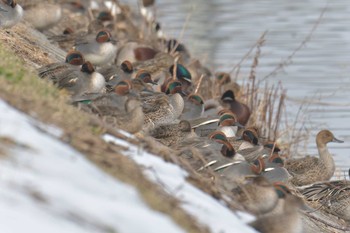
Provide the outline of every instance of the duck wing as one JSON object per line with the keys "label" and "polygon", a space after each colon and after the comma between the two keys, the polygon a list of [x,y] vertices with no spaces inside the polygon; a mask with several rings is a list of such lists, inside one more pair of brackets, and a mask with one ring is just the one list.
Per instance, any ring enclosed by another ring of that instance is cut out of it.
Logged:
{"label": "duck wing", "polygon": [[315,165],[319,163],[319,159],[315,157],[310,156],[306,156],[306,157],[298,159],[290,159],[286,161],[285,168],[292,174],[300,174],[310,169],[310,167],[314,167]]}

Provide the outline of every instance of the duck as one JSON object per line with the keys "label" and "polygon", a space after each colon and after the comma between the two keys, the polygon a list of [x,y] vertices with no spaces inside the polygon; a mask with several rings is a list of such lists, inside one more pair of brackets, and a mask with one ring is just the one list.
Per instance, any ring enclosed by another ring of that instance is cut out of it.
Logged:
{"label": "duck", "polygon": [[102,93],[90,93],[79,96],[72,98],[72,103],[75,104],[79,104],[79,103],[88,105],[93,113],[101,115],[112,115],[116,112],[123,111],[126,102],[130,97],[135,98],[139,97],[132,92],[131,82],[127,80],[123,80],[118,83],[114,88],[114,92]]}
{"label": "duck", "polygon": [[198,94],[191,94],[185,98],[184,107],[183,113],[181,114],[180,119],[185,120],[191,120],[201,118],[204,110],[204,104],[203,97],[202,97]]}
{"label": "duck", "polygon": [[303,158],[295,159],[290,159],[286,161],[285,167],[292,176],[290,182],[294,185],[298,186],[307,185],[315,182],[324,181],[329,181],[334,174],[335,169],[335,165],[333,157],[328,150],[327,145],[330,142],[342,143],[344,142],[336,138],[331,131],[327,130],[321,130],[316,137],[316,143],[318,150],[319,154],[319,158],[308,156]]}
{"label": "duck", "polygon": [[350,181],[346,180],[336,180],[332,181],[321,182],[315,183],[306,187],[299,188],[299,192],[303,195],[308,202],[312,203],[316,203],[317,206],[326,212],[336,216],[350,223]]}
{"label": "duck", "polygon": [[103,76],[97,72],[95,70],[92,64],[88,61],[81,66],[81,70],[75,71],[69,70],[62,74],[62,76],[57,82],[58,88],[67,90],[72,96],[80,96],[89,93],[101,93],[105,91],[105,80]]}
{"label": "duck", "polygon": [[87,26],[87,28],[76,28],[76,27],[81,25],[82,24],[76,25],[74,28],[74,25],[70,26],[67,27],[62,30],[61,33],[56,33],[53,35],[48,36],[48,40],[58,43],[61,48],[65,50],[68,50],[72,48],[76,43],[76,41],[85,41],[87,37],[92,37],[102,30],[106,30],[105,26],[104,25],[105,21],[105,16],[104,12],[101,12],[97,17],[97,18],[89,22],[86,22]]}
{"label": "duck", "polygon": [[132,63],[138,62],[142,62],[151,59],[153,59],[158,52],[158,51],[153,48],[152,47],[145,44],[136,42],[134,41],[130,41],[125,44],[121,47],[119,48],[117,56],[117,65],[122,63],[123,61],[127,60],[131,62]]}
{"label": "duck", "polygon": [[231,142],[232,142],[232,138],[236,138],[236,134],[238,130],[238,128],[243,127],[243,126],[238,123],[235,116],[231,113],[226,113],[224,114],[216,117],[216,116],[209,117],[203,118],[204,117],[194,119],[189,121],[192,123],[192,127],[195,131],[198,136],[203,137],[207,136],[212,132],[216,130],[218,130],[224,133],[229,140]]}
{"label": "duck", "polygon": [[76,71],[80,69],[81,69],[81,65],[85,64],[85,60],[83,56],[79,51],[74,51],[74,50],[67,53],[66,57],[64,62],[62,62],[52,63],[41,67],[37,70],[39,77],[44,79],[48,79],[54,83],[55,84],[62,78],[62,74],[64,74],[68,71]]}
{"label": "duck", "polygon": [[160,84],[163,84],[168,74],[168,70],[170,66],[174,63],[174,58],[169,54],[164,52],[160,52],[155,55],[153,59],[149,59],[142,62],[137,62],[133,63],[134,68],[136,71],[140,70],[144,70],[151,74],[154,80]]}
{"label": "duck", "polygon": [[273,185],[269,182],[263,177],[259,176],[253,178],[251,182],[241,185],[231,191],[234,200],[243,205],[244,208],[250,213],[257,215],[262,215],[268,213],[274,209],[278,202],[278,195]]}
{"label": "duck", "polygon": [[264,159],[260,158],[251,163],[244,160],[231,162],[228,163],[216,168],[213,172],[216,172],[220,178],[222,184],[226,189],[227,190],[231,191],[232,189],[236,188],[238,184],[243,183],[247,180],[247,179],[256,177],[261,175],[263,172],[265,168]]}
{"label": "duck", "polygon": [[179,93],[175,93],[170,95],[167,95],[163,93],[159,93],[157,94],[143,96],[142,98],[144,114],[145,114],[145,130],[149,131],[147,130],[154,128],[159,125],[164,125],[176,122],[183,110],[184,106],[184,102],[183,98]]}
{"label": "duck", "polygon": [[76,41],[75,46],[75,50],[80,51],[84,55],[85,59],[89,61],[94,65],[98,66],[102,66],[107,65],[114,62],[116,55],[117,50],[116,41],[112,37],[108,30],[101,30],[95,35],[97,36],[90,35],[83,39]]}
{"label": "duck", "polygon": [[150,131],[149,135],[155,138],[163,144],[169,147],[171,147],[191,138],[196,136],[193,132],[191,128],[191,126],[189,122],[185,120],[181,120],[179,123],[164,125],[159,126],[154,129]]}
{"label": "duck", "polygon": [[233,146],[234,147],[236,151],[242,151],[247,149],[251,149],[255,150],[256,147],[259,146],[259,134],[258,130],[254,127],[250,127],[246,128],[241,127],[242,131],[241,132],[237,132],[237,135],[242,135],[239,137],[229,137],[228,140]]}
{"label": "duck", "polygon": [[123,61],[120,66],[113,64],[106,66],[100,67],[97,71],[102,74],[105,78],[105,81],[112,87],[119,82],[126,79],[130,80],[134,70],[131,62],[127,60]]}
{"label": "duck", "polygon": [[218,131],[215,131],[206,138],[197,137],[193,137],[184,141],[173,148],[181,152],[178,154],[189,161],[192,168],[198,171],[202,171],[207,169],[211,169],[213,171],[220,167],[224,165],[232,162],[244,160],[244,158],[235,152],[231,144],[227,141],[226,137],[223,133]]}
{"label": "duck", "polygon": [[120,129],[132,134],[137,133],[142,129],[144,120],[144,115],[142,109],[141,102],[136,98],[129,96],[119,96],[115,94],[107,94],[101,95],[94,99],[87,101],[80,101],[78,107],[83,110],[90,113],[96,114],[106,123],[111,126],[115,128]]}
{"label": "duck", "polygon": [[1,0],[0,3],[0,27],[3,28],[10,28],[17,24],[23,17],[23,8],[18,4],[17,4],[16,0]]}
{"label": "duck", "polygon": [[303,225],[301,217],[299,210],[304,205],[303,200],[299,197],[295,196],[291,194],[286,194],[284,198],[284,204],[283,209],[281,213],[269,214],[258,217],[258,219],[248,224],[258,231],[262,233],[303,233]]}
{"label": "duck", "polygon": [[220,95],[229,90],[232,90],[235,94],[235,98],[237,97],[236,95],[240,93],[240,90],[241,88],[239,84],[231,80],[231,76],[229,73],[225,72],[216,72],[214,78],[215,76],[214,82],[216,89],[216,93]]}
{"label": "duck", "polygon": [[59,22],[62,18],[63,14],[61,4],[55,3],[50,3],[41,1],[41,2],[26,1],[26,3],[21,5],[23,6],[24,12],[24,20],[28,22],[35,28],[40,31],[46,30],[54,26],[59,23]]}
{"label": "duck", "polygon": [[249,108],[247,105],[240,102],[235,99],[235,96],[233,91],[232,90],[228,90],[222,95],[221,100],[223,107],[231,110],[233,114],[235,114],[237,117],[238,122],[242,125],[246,125],[250,117],[251,113]]}
{"label": "duck", "polygon": [[182,88],[183,92],[188,93],[190,93],[192,84],[192,76],[188,69],[183,65],[178,63],[175,63],[169,67],[169,71],[172,77],[177,79],[182,84]]}

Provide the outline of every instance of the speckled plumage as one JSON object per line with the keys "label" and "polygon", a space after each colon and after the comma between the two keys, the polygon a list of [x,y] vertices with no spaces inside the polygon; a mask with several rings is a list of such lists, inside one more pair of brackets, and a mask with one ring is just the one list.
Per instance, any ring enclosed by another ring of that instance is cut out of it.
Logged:
{"label": "speckled plumage", "polygon": [[305,196],[306,200],[317,204],[318,207],[327,212],[345,220],[349,222],[350,220],[350,181],[346,180],[338,180],[336,181],[332,181],[326,182],[316,183],[312,185],[301,189],[300,192]]}
{"label": "speckled plumage", "polygon": [[320,158],[312,157],[307,157],[299,159],[291,159],[286,161],[285,167],[293,177],[291,179],[291,183],[298,186],[305,185],[320,181],[328,181],[333,175],[335,170],[335,166],[334,161],[332,156],[329,152],[327,146],[327,142],[342,142],[334,137],[334,136],[329,130],[323,130],[318,133],[316,138],[316,142],[318,149]]}

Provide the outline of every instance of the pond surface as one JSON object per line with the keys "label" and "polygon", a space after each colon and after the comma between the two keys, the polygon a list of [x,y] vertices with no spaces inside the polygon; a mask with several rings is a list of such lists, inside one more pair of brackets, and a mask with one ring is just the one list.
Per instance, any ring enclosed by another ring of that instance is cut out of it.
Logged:
{"label": "pond surface", "polygon": [[[230,71],[241,59],[257,41],[263,32],[267,31],[266,40],[262,50],[257,71],[257,78],[262,78],[274,70],[278,64],[292,54],[308,36],[316,25],[318,25],[311,38],[294,56],[291,64],[286,67],[274,77],[268,79],[269,84],[277,84],[280,80],[287,91],[288,99],[287,108],[290,116],[295,116],[301,103],[307,99],[308,104],[303,105],[307,112],[307,123],[304,128],[311,131],[310,139],[305,148],[300,148],[311,154],[316,154],[315,136],[319,130],[327,128],[331,130],[337,138],[344,140],[343,144],[329,144],[329,149],[335,156],[337,166],[343,171],[347,170],[350,166],[350,21],[350,2],[346,0],[329,1],[297,0],[293,1],[255,0],[246,1],[242,0],[158,0],[157,5],[157,15],[167,36],[180,37],[183,25],[187,25],[182,41],[188,46],[193,54],[204,58],[205,63],[215,70]],[[252,63],[250,59],[242,65],[240,73],[243,78],[247,78]]]}

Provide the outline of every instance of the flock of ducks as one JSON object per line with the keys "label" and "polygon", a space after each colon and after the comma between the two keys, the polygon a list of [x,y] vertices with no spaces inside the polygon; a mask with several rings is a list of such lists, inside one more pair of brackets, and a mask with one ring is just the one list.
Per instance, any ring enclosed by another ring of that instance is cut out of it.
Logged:
{"label": "flock of ducks", "polygon": [[[257,216],[257,220],[249,224],[260,232],[277,233],[302,232],[303,223],[299,214],[305,203],[318,203],[318,209],[350,222],[350,185],[348,181],[330,181],[335,171],[334,160],[327,147],[328,142],[342,143],[328,130],[322,130],[315,136],[319,157],[309,156],[297,159],[287,159],[283,156],[276,142],[267,141],[250,122],[251,109],[239,100],[241,91],[238,84],[232,81],[229,74],[222,72],[212,75],[211,71],[191,56],[185,45],[174,39],[165,37],[155,17],[154,0],[144,0],[139,3],[140,12],[134,12],[128,6],[122,5],[117,1],[79,1],[75,0],[39,1],[0,0],[0,27],[9,29],[23,19],[37,29],[47,35],[48,39],[67,51],[65,61],[45,65],[38,69],[38,73],[41,78],[47,80],[71,96],[71,103],[82,110],[96,115],[110,126],[138,135],[150,135],[160,142],[176,151],[177,155],[189,163],[194,172],[205,174],[209,170],[214,173],[221,188],[232,194],[234,200],[241,204],[245,210]],[[70,27],[59,26],[63,17],[79,17],[79,24],[72,20]]]}

